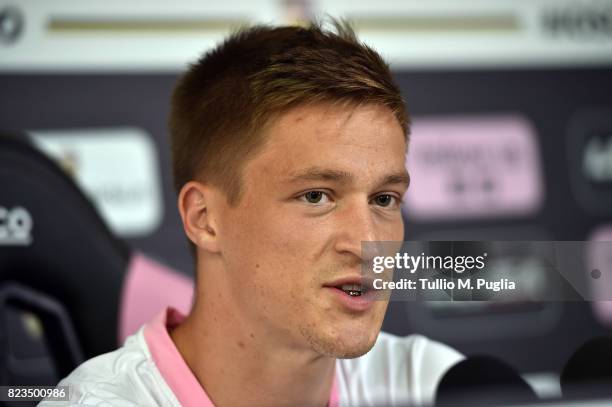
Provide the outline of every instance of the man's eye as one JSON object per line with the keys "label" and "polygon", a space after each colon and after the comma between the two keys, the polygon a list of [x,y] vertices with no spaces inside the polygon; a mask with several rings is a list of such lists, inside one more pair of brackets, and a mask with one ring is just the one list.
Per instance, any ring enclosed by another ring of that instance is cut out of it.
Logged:
{"label": "man's eye", "polygon": [[301,196],[309,203],[316,204],[325,202],[327,198],[326,194],[322,191],[310,191],[305,193]]}
{"label": "man's eye", "polygon": [[389,194],[383,194],[379,195],[374,198],[374,202],[379,206],[384,207],[388,207],[394,204],[394,202],[398,199],[394,196]]}

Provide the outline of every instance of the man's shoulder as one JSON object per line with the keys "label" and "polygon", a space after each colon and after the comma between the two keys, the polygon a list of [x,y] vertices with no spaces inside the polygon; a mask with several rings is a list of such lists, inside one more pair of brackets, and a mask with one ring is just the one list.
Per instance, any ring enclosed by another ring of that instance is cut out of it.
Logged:
{"label": "man's shoulder", "polygon": [[157,405],[178,405],[174,396],[159,373],[145,343],[142,330],[126,339],[123,346],[114,351],[90,359],[80,365],[57,385],[69,386],[71,390],[71,399],[69,403],[47,402],[39,404],[45,407],[70,405],[87,406],[124,406]]}
{"label": "man's shoulder", "polygon": [[[363,356],[353,359],[343,359],[338,361],[338,376],[340,383],[349,399],[383,400],[392,404],[407,402],[419,404],[430,402],[434,396],[435,390],[440,379],[449,368],[464,358],[460,353],[448,346],[416,334],[403,337],[381,332],[373,348]],[[372,390],[365,394],[355,394],[354,389],[367,389]]]}

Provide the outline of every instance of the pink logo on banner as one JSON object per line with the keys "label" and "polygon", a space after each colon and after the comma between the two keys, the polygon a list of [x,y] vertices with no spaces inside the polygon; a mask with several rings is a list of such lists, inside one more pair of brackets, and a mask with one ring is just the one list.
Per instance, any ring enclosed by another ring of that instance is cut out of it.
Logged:
{"label": "pink logo on banner", "polygon": [[407,162],[411,178],[411,185],[405,197],[405,209],[409,218],[417,220],[428,220],[532,215],[541,206],[544,196],[539,153],[534,129],[526,119],[518,115],[498,116],[423,118],[414,120]]}

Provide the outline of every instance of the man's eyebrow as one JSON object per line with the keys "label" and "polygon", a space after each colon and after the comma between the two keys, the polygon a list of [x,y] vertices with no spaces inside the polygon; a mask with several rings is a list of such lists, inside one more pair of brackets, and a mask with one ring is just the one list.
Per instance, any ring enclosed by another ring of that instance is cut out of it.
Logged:
{"label": "man's eyebrow", "polygon": [[[312,167],[289,174],[288,182],[307,181],[330,181],[351,183],[354,179],[354,176],[349,172],[339,170],[329,169],[318,167]],[[410,177],[407,171],[403,170],[395,173],[384,176],[377,185],[395,185],[400,184],[408,187],[410,183]]]}
{"label": "man's eyebrow", "polygon": [[337,181],[350,182],[354,178],[351,173],[344,171],[329,169],[318,167],[310,167],[290,174],[288,180],[289,182],[302,181]]}
{"label": "man's eyebrow", "polygon": [[379,184],[384,185],[404,185],[408,187],[410,183],[410,177],[407,171],[402,171],[397,173],[389,175],[383,178],[383,181]]}

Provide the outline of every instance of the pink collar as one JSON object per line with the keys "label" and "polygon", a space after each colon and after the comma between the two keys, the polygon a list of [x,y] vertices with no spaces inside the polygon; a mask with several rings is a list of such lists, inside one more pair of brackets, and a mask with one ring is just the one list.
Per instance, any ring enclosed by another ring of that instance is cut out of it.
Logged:
{"label": "pink collar", "polygon": [[[156,366],[164,379],[182,406],[214,407],[214,405],[183,359],[168,333],[168,329],[180,324],[186,317],[174,308],[168,307],[156,316],[152,321],[145,325],[144,332],[145,340]],[[340,404],[336,377],[334,376],[328,407],[336,407]]]}

